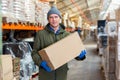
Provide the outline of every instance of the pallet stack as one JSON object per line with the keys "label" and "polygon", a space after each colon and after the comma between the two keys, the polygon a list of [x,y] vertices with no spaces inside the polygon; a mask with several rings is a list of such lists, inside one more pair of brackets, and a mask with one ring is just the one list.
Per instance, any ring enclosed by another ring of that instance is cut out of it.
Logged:
{"label": "pallet stack", "polygon": [[113,37],[109,36],[109,42],[108,49],[108,53],[106,55],[108,56],[107,61],[107,70],[108,80],[116,80],[115,77],[115,72],[116,58],[116,54],[117,54],[116,50],[117,46],[116,47],[117,41],[117,37],[115,36]]}
{"label": "pallet stack", "polygon": [[120,8],[117,10],[116,11],[117,19],[116,17],[117,23],[117,34],[118,32],[117,41],[117,49],[116,62],[116,80],[120,80],[120,13],[119,15],[120,11]]}
{"label": "pallet stack", "polygon": [[[117,65],[117,69],[116,66],[117,64],[118,66],[118,62],[116,62],[118,56],[117,49],[117,43],[118,45],[117,38],[118,38],[117,33],[117,26],[118,28],[117,22],[118,22],[116,18],[119,17],[114,13],[116,12],[113,12],[109,14],[107,18],[107,22],[108,20],[106,27],[106,29],[105,29],[108,36],[108,44],[107,48],[104,48],[103,57],[102,58],[103,66],[105,74],[105,79],[108,80],[116,80],[116,71],[120,70],[119,69]],[[118,72],[117,73],[118,76]],[[117,80],[119,80],[118,78]]]}

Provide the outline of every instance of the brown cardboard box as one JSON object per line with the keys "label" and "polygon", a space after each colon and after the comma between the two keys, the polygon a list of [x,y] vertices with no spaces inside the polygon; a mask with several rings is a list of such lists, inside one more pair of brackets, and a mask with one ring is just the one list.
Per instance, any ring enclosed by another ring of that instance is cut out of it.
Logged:
{"label": "brown cardboard box", "polygon": [[117,51],[118,49],[116,56],[115,60],[116,58],[116,66],[115,64],[116,69],[115,67],[116,72],[114,73],[116,73],[116,77],[117,79],[115,80],[120,80],[120,42],[118,42],[117,47]]}
{"label": "brown cardboard box", "polygon": [[2,66],[1,60],[1,56],[0,58],[0,80],[2,80],[2,67],[1,64]]}
{"label": "brown cardboard box", "polygon": [[20,71],[15,71],[17,72],[13,72],[14,78],[16,80],[20,80]]}
{"label": "brown cardboard box", "polygon": [[1,74],[2,80],[13,80],[13,72],[12,59],[11,55],[0,55],[1,59]]}
{"label": "brown cardboard box", "polygon": [[12,59],[13,65],[13,75],[16,80],[20,80],[20,58],[16,58],[18,57]]}
{"label": "brown cardboard box", "polygon": [[40,56],[41,54],[42,59],[48,62],[49,68],[50,66],[52,70],[54,70],[58,68],[69,61],[73,59],[80,54],[80,52],[84,49],[85,49],[84,45],[83,45],[82,41],[79,36],[77,32],[73,32],[75,33],[72,33],[68,36],[57,42],[52,45],[49,46],[39,51]]}
{"label": "brown cardboard box", "polygon": [[20,58],[16,58],[18,57],[12,59],[13,65],[13,72],[21,71],[20,70]]}

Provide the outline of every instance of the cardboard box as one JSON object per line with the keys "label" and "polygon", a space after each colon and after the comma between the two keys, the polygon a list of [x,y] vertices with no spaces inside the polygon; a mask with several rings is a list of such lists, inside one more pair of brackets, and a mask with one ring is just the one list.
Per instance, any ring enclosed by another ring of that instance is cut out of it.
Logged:
{"label": "cardboard box", "polygon": [[1,56],[0,58],[0,80],[2,80],[2,67],[1,64],[2,66],[1,60]]}
{"label": "cardboard box", "polygon": [[116,72],[114,73],[116,73],[116,77],[117,79],[115,80],[120,80],[120,42],[118,42],[117,47],[117,51],[118,49],[116,56],[115,60],[116,58],[116,66],[115,64],[116,69],[115,67]]}
{"label": "cardboard box", "polygon": [[51,67],[52,70],[54,70],[58,68],[68,62],[73,59],[80,54],[81,51],[85,49],[85,48],[82,41],[79,36],[77,32],[73,32],[75,33],[72,33],[68,36],[57,42],[39,51],[40,56],[41,54],[42,59],[48,62],[48,66]]}
{"label": "cardboard box", "polygon": [[12,59],[11,55],[0,55],[1,61],[1,71],[0,69],[1,73],[2,80],[13,80],[13,72]]}
{"label": "cardboard box", "polygon": [[17,72],[13,72],[14,78],[16,80],[20,80],[20,71],[15,71]]}
{"label": "cardboard box", "polygon": [[13,75],[15,80],[20,80],[20,58],[16,58],[18,57],[12,59],[13,65]]}
{"label": "cardboard box", "polygon": [[115,67],[116,66],[115,70],[115,74],[117,79],[115,80],[120,80],[120,60],[117,58],[120,58],[120,57],[117,56],[116,63]]}
{"label": "cardboard box", "polygon": [[12,59],[13,65],[13,72],[17,72],[20,71],[20,58],[16,58],[18,57]]}

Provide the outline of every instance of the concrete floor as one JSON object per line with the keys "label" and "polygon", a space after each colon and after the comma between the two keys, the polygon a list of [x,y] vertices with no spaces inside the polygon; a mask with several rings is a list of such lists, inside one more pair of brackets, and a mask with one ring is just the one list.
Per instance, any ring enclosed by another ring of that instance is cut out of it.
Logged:
{"label": "concrete floor", "polygon": [[[97,43],[92,39],[95,39],[91,37],[87,37],[87,38],[84,42],[85,47],[87,51],[87,55],[85,60],[83,61],[78,61],[74,59],[69,62],[68,65],[69,69],[68,73],[67,80],[105,80],[104,78],[104,74],[102,70],[101,69],[101,64],[100,66],[101,60],[101,59],[97,52],[96,51]],[[34,78],[36,79],[32,79],[34,80],[38,80],[38,78]]]}
{"label": "concrete floor", "polygon": [[91,37],[87,37],[87,38],[84,42],[85,47],[87,51],[87,56],[85,60],[83,61],[79,61],[75,60],[75,59],[69,62],[68,65],[69,67],[68,76],[67,80],[105,80],[104,78],[104,74],[102,70],[101,69],[101,64],[100,66],[101,60],[100,56],[98,56],[98,53],[96,51],[96,47],[97,45],[93,39],[95,39]]}

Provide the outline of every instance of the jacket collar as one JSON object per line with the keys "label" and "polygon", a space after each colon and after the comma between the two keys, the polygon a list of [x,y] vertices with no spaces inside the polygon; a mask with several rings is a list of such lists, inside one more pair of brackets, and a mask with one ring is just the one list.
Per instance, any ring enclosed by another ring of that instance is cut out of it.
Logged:
{"label": "jacket collar", "polygon": [[51,28],[49,23],[48,23],[45,28],[45,30],[47,30],[49,32],[56,34],[59,34],[64,32],[65,30],[61,27],[63,26],[59,25],[59,28],[56,33],[54,33],[54,31],[52,27]]}
{"label": "jacket collar", "polygon": [[50,26],[49,29],[51,31],[55,33],[55,34],[59,34],[60,30],[60,25],[57,31],[55,32],[53,28]]}

